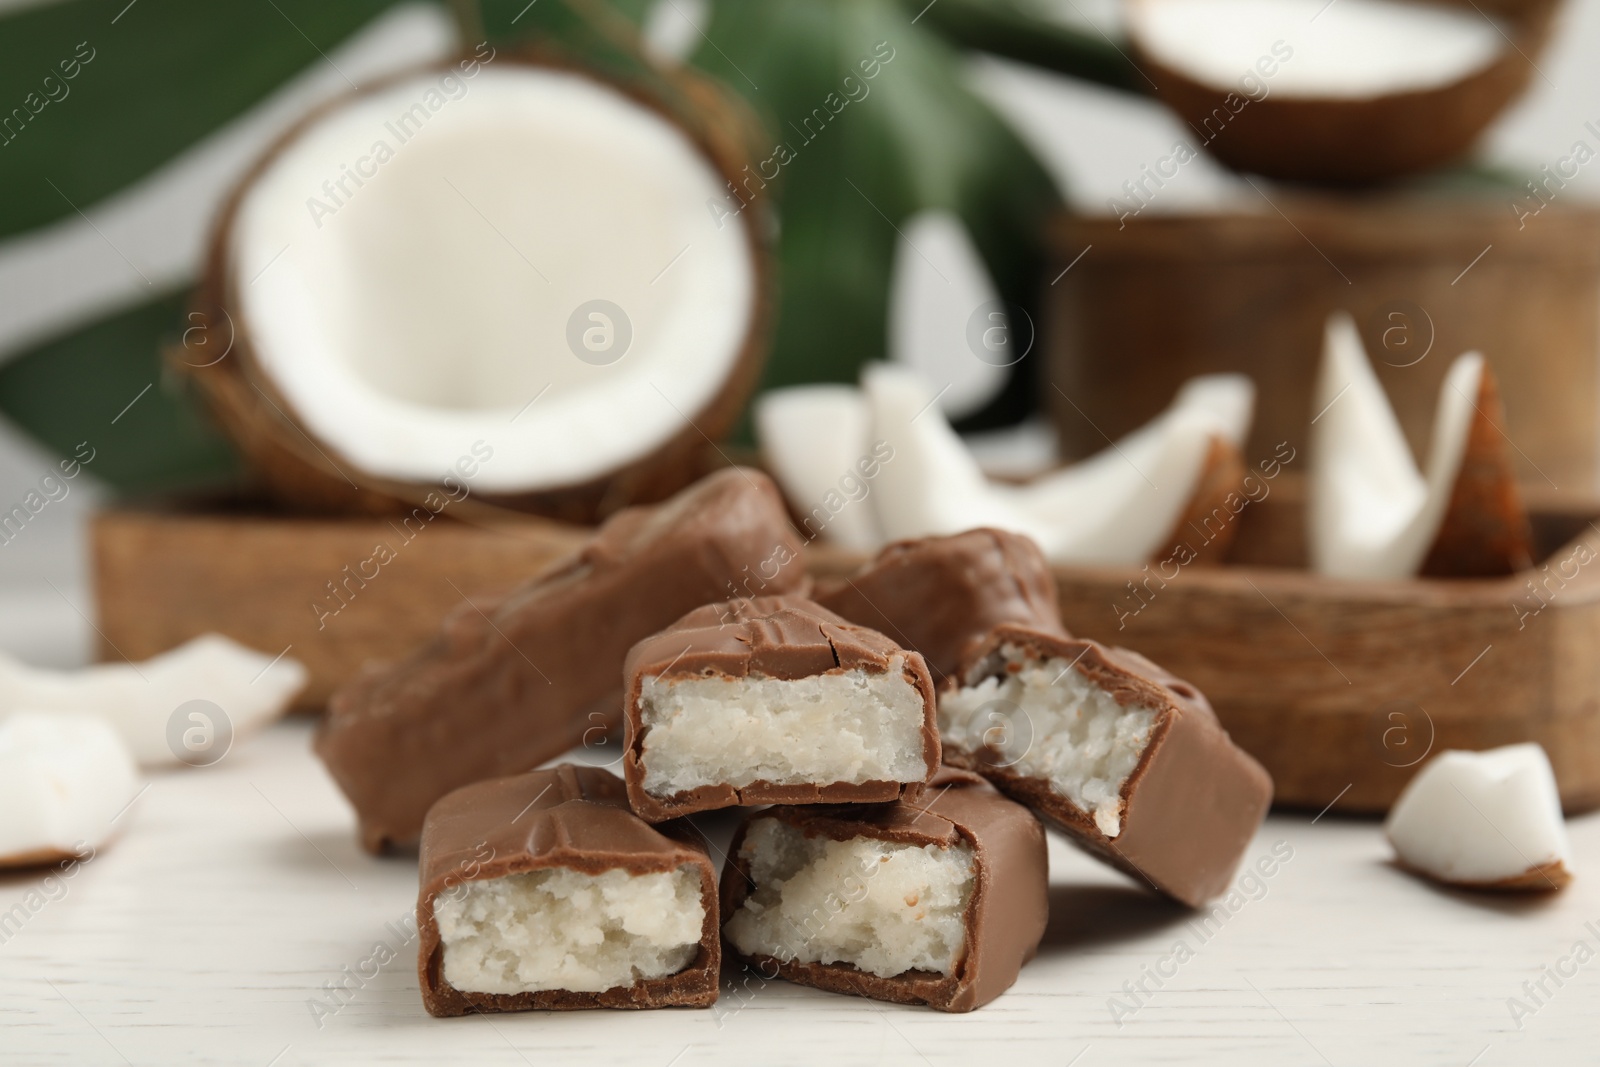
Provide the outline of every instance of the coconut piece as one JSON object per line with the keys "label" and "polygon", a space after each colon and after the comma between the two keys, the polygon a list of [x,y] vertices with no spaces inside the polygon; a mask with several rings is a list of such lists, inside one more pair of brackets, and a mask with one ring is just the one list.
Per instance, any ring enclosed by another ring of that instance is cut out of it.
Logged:
{"label": "coconut piece", "polygon": [[[933,396],[915,372],[880,364],[865,371],[864,386],[873,414],[873,436],[892,446],[895,460],[883,466],[875,490],[880,525],[887,536],[898,539],[949,534],[978,526],[992,526],[1030,536],[1054,563],[1119,565],[1143,563],[1174,543],[1187,520],[1210,514],[1242,480],[1240,445],[1249,429],[1254,387],[1243,375],[1209,375],[1187,383],[1164,413],[1097,455],[1019,486],[991,482],[932,402]],[[1232,535],[1234,524],[1225,524],[1218,545]]]}
{"label": "coconut piece", "polygon": [[1279,178],[1337,183],[1374,182],[1424,170],[1464,155],[1495,116],[1524,90],[1550,29],[1556,4],[1547,0],[1498,7],[1495,18],[1468,4],[1398,2],[1389,0],[1133,0],[1126,5],[1128,33],[1137,62],[1156,86],[1157,95],[1196,131],[1205,147],[1232,168]]}
{"label": "coconut piece", "polygon": [[663,499],[701,474],[708,444],[731,428],[757,378],[769,306],[761,205],[740,206],[728,191],[743,165],[730,124],[717,122],[718,93],[696,93],[693,116],[587,72],[502,53],[412,72],[364,89],[313,113],[273,146],[233,193],[218,222],[194,328],[229,355],[204,364],[179,352],[174,361],[197,380],[223,425],[274,492],[298,508],[384,510],[469,481],[475,499],[589,522],[629,504]]}
{"label": "coconut piece", "polygon": [[1482,752],[1446,751],[1429,761],[1403,790],[1384,827],[1402,866],[1443,883],[1478,889],[1539,891],[1559,889],[1571,881],[1571,854],[1555,778],[1547,755],[1538,743],[1520,743]]}
{"label": "coconut piece", "polygon": [[873,551],[883,542],[873,507],[864,500],[872,492],[864,471],[873,463],[870,410],[859,388],[830,384],[786,388],[763,393],[754,406],[755,429],[765,465],[778,483],[807,537],[818,537],[855,551]]}
{"label": "coconut piece", "polygon": [[20,711],[0,720],[0,868],[40,865],[94,854],[113,835],[114,821],[136,797],[139,787],[136,765],[115,729],[104,719],[95,715]]}
{"label": "coconut piece", "polygon": [[[102,664],[72,671],[37,668],[0,654],[0,713],[23,710],[51,713],[98,713],[117,730],[133,757],[144,767],[184,763],[171,741],[172,719],[182,705],[192,701],[209,702],[204,725],[216,738],[225,729],[232,741],[254,731],[283,713],[308,680],[307,670],[288,655],[265,656],[220,634],[205,634],[144,662]],[[190,726],[186,716],[179,731]]]}
{"label": "coconut piece", "polygon": [[1353,321],[1342,313],[1330,317],[1316,390],[1308,505],[1308,539],[1313,569],[1330,577],[1396,579],[1426,571],[1431,576],[1504,575],[1530,565],[1531,533],[1505,449],[1499,400],[1492,373],[1479,353],[1467,353],[1454,361],[1441,386],[1426,476],[1418,469],[1397,418],[1368,359]]}

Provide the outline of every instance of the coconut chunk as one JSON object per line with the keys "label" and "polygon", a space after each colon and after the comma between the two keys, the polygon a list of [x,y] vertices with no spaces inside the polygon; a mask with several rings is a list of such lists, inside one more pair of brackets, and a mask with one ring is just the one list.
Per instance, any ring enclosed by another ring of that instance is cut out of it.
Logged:
{"label": "coconut chunk", "polygon": [[[268,657],[219,634],[207,634],[138,664],[102,664],[76,670],[55,670],[32,667],[0,654],[0,713],[25,709],[51,713],[90,713],[104,716],[141,766],[159,766],[185,762],[173,741],[173,718],[182,705],[194,701],[208,702],[198,725],[218,744],[227,744],[279,717],[307,681],[306,668],[290,656]],[[191,722],[184,715],[176,734],[181,738]]]}
{"label": "coconut chunk", "polygon": [[136,796],[139,788],[137,768],[117,733],[103,718],[85,714],[23,711],[0,720],[0,867],[40,864],[92,854],[112,836],[115,820]]}
{"label": "coconut chunk", "polygon": [[1403,791],[1387,819],[1386,832],[1403,866],[1444,883],[1485,890],[1555,890],[1570,882],[1570,848],[1553,771],[1542,746],[1525,742],[1483,752],[1447,751],[1429,761]]}
{"label": "coconut chunk", "polygon": [[[873,413],[873,437],[888,442],[895,452],[893,462],[885,464],[874,489],[880,527],[891,540],[950,534],[979,526],[991,526],[1031,536],[1053,563],[1114,565],[1144,563],[1167,547],[1187,514],[1209,514],[1220,490],[1223,495],[1238,483],[1238,449],[1247,434],[1253,408],[1254,386],[1242,375],[1210,375],[1187,382],[1166,412],[1099,454],[1021,486],[992,483],[934,404],[934,394],[914,371],[887,365],[868,367],[862,382]],[[1229,469],[1237,472],[1231,480],[1216,475]]]}
{"label": "coconut chunk", "polygon": [[752,822],[739,850],[755,884],[738,910],[724,923],[727,939],[744,955],[820,964],[846,963],[885,979],[913,970],[948,975],[963,961],[966,942],[966,914],[975,884],[974,854],[970,845],[926,846],[859,837],[843,841],[805,835],[804,831],[776,819],[764,818]]}
{"label": "coconut chunk", "polygon": [[1419,574],[1468,576],[1506,574],[1529,564],[1531,537],[1499,426],[1499,401],[1492,375],[1481,355],[1469,352],[1455,360],[1441,385],[1426,475],[1419,469],[1350,317],[1340,312],[1327,321],[1323,361],[1317,380],[1308,505],[1308,539],[1313,570],[1336,578],[1393,579]]}
{"label": "coconut chunk", "polygon": [[443,950],[443,974],[450,986],[459,991],[502,995],[547,990],[600,992],[678,973],[694,961],[700,949],[705,913],[700,869],[686,864],[672,871],[636,874],[617,868],[594,874],[563,868],[551,868],[462,883],[433,901]]}
{"label": "coconut chunk", "polygon": [[866,473],[879,466],[872,450],[870,413],[861,391],[848,385],[813,385],[768,391],[757,400],[754,410],[756,434],[767,468],[778,482],[808,539],[818,537],[856,551],[873,551],[884,541],[871,503],[872,481]]}

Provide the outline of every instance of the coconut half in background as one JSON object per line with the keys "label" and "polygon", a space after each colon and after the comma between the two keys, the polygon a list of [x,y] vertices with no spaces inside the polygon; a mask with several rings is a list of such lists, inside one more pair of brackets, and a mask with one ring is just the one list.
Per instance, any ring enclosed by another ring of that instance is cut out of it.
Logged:
{"label": "coconut half in background", "polygon": [[476,499],[585,523],[630,504],[663,499],[704,472],[705,450],[733,425],[757,379],[770,316],[765,214],[760,203],[741,204],[728,189],[743,167],[740,117],[698,83],[690,108],[555,61],[480,48],[478,55],[373,84],[315,111],[273,146],[238,186],[219,219],[195,320],[174,361],[193,376],[224,427],[273,493],[301,510],[386,511],[424,499],[461,498],[464,483]]}
{"label": "coconut half in background", "polygon": [[1308,539],[1312,569],[1330,577],[1385,580],[1422,575],[1433,577],[1483,577],[1507,575],[1531,565],[1532,534],[1506,447],[1503,410],[1493,375],[1482,355],[1467,352],[1454,362],[1441,385],[1426,472],[1418,468],[1393,409],[1374,372],[1352,319],[1340,312],[1327,321],[1324,353],[1315,388],[1308,495]]}
{"label": "coconut half in background", "polygon": [[1493,119],[1524,91],[1551,28],[1557,0],[1444,0],[1435,4],[1398,0],[1132,0],[1124,0],[1125,22],[1137,63],[1154,85],[1156,95],[1189,124],[1199,143],[1232,168],[1276,178],[1338,184],[1375,182],[1419,172],[1463,156]]}

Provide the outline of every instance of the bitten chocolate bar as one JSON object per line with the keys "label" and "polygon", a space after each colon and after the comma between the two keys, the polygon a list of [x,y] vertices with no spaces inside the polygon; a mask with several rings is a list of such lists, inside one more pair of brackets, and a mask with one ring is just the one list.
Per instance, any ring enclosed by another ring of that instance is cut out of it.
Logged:
{"label": "bitten chocolate bar", "polygon": [[713,866],[703,847],[650,826],[629,811],[623,782],[603,769],[567,765],[480,782],[450,793],[430,810],[422,833],[418,905],[419,977],[424,1006],[435,1016],[542,1009],[706,1007],[717,999],[720,961],[717,888]]}
{"label": "bitten chocolate bar", "polygon": [[482,779],[527,770],[579,744],[589,731],[619,736],[621,666],[631,645],[702,604],[755,590],[788,591],[805,581],[799,546],[775,486],[759,472],[735,468],[714,473],[657,507],[623,510],[606,522],[582,551],[515,589],[485,611],[464,603],[446,619],[438,637],[399,663],[369,669],[335,693],[315,748],[359,814],[363,844],[370,850],[415,842],[428,807],[452,789]]}
{"label": "bitten chocolate bar", "polygon": [[634,811],[653,822],[712,808],[770,803],[882,802],[893,800],[929,780],[940,761],[933,684],[921,656],[800,596],[758,598],[705,605],[636,645],[627,657],[625,777]]}
{"label": "bitten chocolate bar", "polygon": [[1010,796],[1038,812],[1084,848],[1189,906],[1197,906],[1224,891],[1271,802],[1272,782],[1265,769],[1232,742],[1201,693],[1134,652],[1020,626],[1003,625],[974,650],[969,666],[940,693],[940,723],[946,762],[982,773]]}
{"label": "bitten chocolate bar", "polygon": [[1000,623],[1020,623],[1062,632],[1055,580],[1038,546],[1028,537],[996,529],[980,528],[949,536],[896,542],[885,547],[877,557],[852,576],[819,584],[815,601],[855,623],[878,630],[923,655],[937,683],[958,670],[972,646]]}
{"label": "bitten chocolate bar", "polygon": [[780,806],[752,815],[735,834],[721,882],[724,933],[730,951],[765,973],[830,991],[957,1012],[969,1011],[991,1002],[1014,983],[1023,964],[1033,957],[1047,924],[1047,858],[1043,831],[1031,811],[1005,798],[975,774],[944,767],[929,785],[921,801],[904,800],[888,805]]}

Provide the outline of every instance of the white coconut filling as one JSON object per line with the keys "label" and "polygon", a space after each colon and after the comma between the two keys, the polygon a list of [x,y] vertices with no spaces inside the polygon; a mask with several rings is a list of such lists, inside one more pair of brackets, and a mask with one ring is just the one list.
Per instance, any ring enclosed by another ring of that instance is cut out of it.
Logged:
{"label": "white coconut filling", "polygon": [[[717,394],[739,358],[754,302],[754,262],[722,177],[681,129],[613,88],[571,72],[520,66],[503,57],[467,76],[459,72],[419,74],[335,107],[310,125],[265,168],[240,203],[229,254],[244,318],[257,360],[310,431],[337,455],[376,475],[437,481],[481,439],[494,450],[472,481],[488,490],[533,490],[588,481],[662,446]],[[606,300],[622,314],[591,305]]]}
{"label": "white coconut filling", "polygon": [[1111,839],[1120,833],[1123,802],[1120,792],[1147,747],[1158,710],[1145,706],[1121,704],[1062,658],[1039,659],[1018,646],[1007,644],[1000,649],[1000,673],[941,696],[939,712],[941,736],[949,748],[975,752],[988,748],[994,762],[1027,777],[1048,779],[1053,789],[1091,817],[1100,831]]}
{"label": "white coconut filling", "polygon": [[966,843],[947,848],[888,842],[863,836],[844,841],[811,836],[770,817],[753,821],[739,852],[748,865],[754,889],[724,927],[728,940],[742,953],[808,963],[846,963],[883,978],[914,970],[949,975],[965,956],[965,913],[975,885],[974,855]]}
{"label": "white coconut filling", "polygon": [[645,678],[641,692],[643,786],[649,794],[667,796],[705,785],[725,784],[741,787],[760,780],[781,785],[923,781],[927,775],[922,736],[924,709],[922,693],[905,677],[903,659],[896,655],[885,672],[851,669],[794,680],[782,680],[760,675],[737,677]]}
{"label": "white coconut filling", "polygon": [[443,946],[444,979],[458,991],[498,994],[556,990],[597,992],[676,974],[691,963],[699,950],[705,913],[699,869],[688,864],[673,871],[636,875],[616,868],[595,876],[564,868],[554,868],[465,883],[434,898],[434,913]]}

